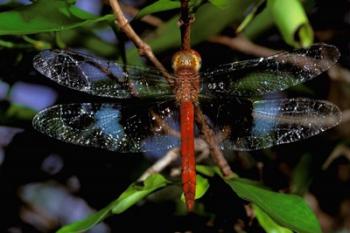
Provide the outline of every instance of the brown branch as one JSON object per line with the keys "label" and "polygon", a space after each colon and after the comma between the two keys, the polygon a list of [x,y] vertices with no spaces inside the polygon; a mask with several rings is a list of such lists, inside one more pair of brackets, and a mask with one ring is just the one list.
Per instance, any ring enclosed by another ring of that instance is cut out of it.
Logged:
{"label": "brown branch", "polygon": [[179,156],[179,148],[175,148],[168,151],[165,156],[164,156],[155,163],[150,167],[139,177],[138,181],[143,181],[147,179],[150,175],[161,172],[163,170],[170,164],[176,160]]}
{"label": "brown branch", "polygon": [[190,37],[190,27],[193,21],[190,15],[189,4],[189,0],[181,0],[181,11],[180,21],[181,41],[181,46],[183,50],[188,50],[191,48]]}
{"label": "brown branch", "polygon": [[208,143],[209,147],[212,157],[217,165],[219,166],[224,176],[229,176],[233,175],[233,173],[224,156],[221,150],[218,145],[218,140],[217,140],[213,131],[209,126],[209,125],[204,115],[198,106],[197,108],[196,106],[196,121],[198,124],[204,136],[205,141]]}
{"label": "brown branch", "polygon": [[350,83],[350,73],[349,69],[348,69],[344,67],[339,64],[336,64],[330,68],[328,72],[329,76],[332,80],[337,81],[343,82]]}
{"label": "brown branch", "polygon": [[[284,51],[279,51],[255,44],[242,35],[237,35],[236,37],[220,36],[215,36],[210,38],[209,41],[215,43],[221,44],[226,46],[232,49],[246,54],[251,55],[258,57],[266,57],[271,56]],[[350,82],[350,71],[344,68],[338,64],[332,66],[328,71],[329,76],[332,80]],[[306,64],[310,64],[314,63],[313,58],[304,57],[304,58],[300,56],[298,59],[291,59],[287,60],[286,57],[280,58],[286,61],[284,62],[289,62],[294,65],[302,67]],[[276,60],[280,59],[277,56]]]}
{"label": "brown branch", "polygon": [[154,120],[158,127],[160,127],[163,133],[169,135],[179,138],[181,137],[180,132],[179,132],[168,125],[159,115],[152,111],[151,110],[152,117],[153,115]]}
{"label": "brown branch", "polygon": [[210,151],[209,147],[205,140],[204,140],[200,138],[196,138],[195,140],[195,144],[196,152],[198,152],[197,156],[196,157],[196,162],[200,162],[209,157]]}
{"label": "brown branch", "polygon": [[322,166],[322,169],[325,170],[328,168],[333,161],[341,156],[343,156],[349,160],[350,160],[350,148],[344,145],[338,145],[332,152],[328,158],[324,163]]}
{"label": "brown branch", "polygon": [[246,38],[242,35],[239,35],[235,37],[234,38],[226,36],[215,36],[210,38],[209,41],[215,43],[221,44],[226,46],[232,49],[246,54],[253,55],[259,57],[264,57],[273,55],[277,53],[279,51],[261,46],[260,46],[252,42]]}
{"label": "brown branch", "polygon": [[[157,27],[161,26],[163,23],[163,22],[160,18],[150,15],[146,15],[139,20],[142,21],[152,26]],[[124,12],[131,15],[131,16],[135,16],[137,15],[139,11],[138,9],[131,6],[123,5],[125,4],[120,4],[123,12]]]}
{"label": "brown branch", "polygon": [[117,25],[127,36],[135,45],[138,49],[139,50],[139,54],[148,58],[152,63],[162,74],[167,81],[172,87],[173,83],[173,79],[174,80],[173,76],[169,74],[165,68],[159,61],[155,56],[150,46],[141,39],[133,29],[124,15],[122,11],[118,0],[109,0],[109,3],[112,9],[116,19],[115,23],[117,24]]}
{"label": "brown branch", "polygon": [[342,114],[342,121],[340,122],[344,123],[350,121],[350,110],[348,109],[347,109],[343,111]]}
{"label": "brown branch", "polygon": [[[173,148],[166,153],[166,155],[161,158],[144,172],[137,181],[143,181],[149,177],[150,175],[161,172],[163,170],[172,163],[177,160],[180,154],[180,152],[179,148]],[[208,144],[198,137],[196,140],[195,138],[195,144],[196,152],[198,152],[199,156],[197,157],[197,161],[199,161],[203,160],[207,158],[209,154]],[[180,168],[176,168],[171,171],[171,176],[175,176],[180,175],[181,171],[181,169]]]}
{"label": "brown branch", "polygon": [[[196,163],[208,158],[209,154],[213,156],[215,161],[220,161],[216,163],[220,166],[223,173],[226,176],[233,174],[228,165],[220,150],[216,145],[227,137],[229,133],[224,130],[223,134],[214,135],[211,130],[207,128],[207,123],[205,123],[205,131],[208,138],[214,138],[214,140],[211,147],[207,142],[209,140],[204,140],[200,138],[195,138],[195,149],[197,154]],[[163,170],[173,162],[176,161],[180,154],[179,148],[173,148],[166,153],[166,155],[161,158],[143,173],[138,180],[143,181],[153,174],[161,172]],[[165,123],[161,117],[154,113],[151,114],[155,117],[156,124],[161,127],[164,134],[168,134],[176,137],[180,137],[180,133]],[[171,176],[175,176],[180,174],[181,168],[174,168],[171,172]],[[215,155],[219,153],[219,156]]]}

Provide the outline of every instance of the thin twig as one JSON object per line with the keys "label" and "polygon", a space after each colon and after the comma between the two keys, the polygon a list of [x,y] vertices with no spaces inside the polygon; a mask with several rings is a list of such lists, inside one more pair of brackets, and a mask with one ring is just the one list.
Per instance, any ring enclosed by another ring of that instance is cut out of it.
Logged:
{"label": "thin twig", "polygon": [[152,111],[151,112],[152,116],[154,119],[154,120],[158,127],[160,127],[163,133],[169,135],[179,138],[181,137],[180,132],[179,132],[168,125],[159,115]]}
{"label": "thin twig", "polygon": [[322,169],[325,170],[328,168],[333,161],[341,156],[343,156],[349,160],[350,160],[350,148],[344,145],[339,145],[334,149],[328,158],[324,163],[322,166]]}
{"label": "thin twig", "polygon": [[350,83],[350,73],[349,69],[346,68],[338,64],[336,64],[330,68],[328,72],[329,76],[332,80],[337,81],[343,82]]}
{"label": "thin twig", "polygon": [[191,29],[192,19],[189,12],[189,0],[181,0],[181,12],[180,21],[181,41],[181,46],[183,50],[188,50],[191,48],[190,37],[190,33]]}
{"label": "thin twig", "polygon": [[277,53],[279,51],[262,46],[260,46],[252,42],[242,35],[239,35],[235,37],[221,36],[214,36],[209,39],[210,42],[221,44],[226,46],[232,49],[246,54],[253,55],[259,57],[264,57],[273,55]]}
{"label": "thin twig", "polygon": [[[270,48],[258,45],[249,40],[242,35],[237,35],[236,37],[220,36],[214,36],[209,39],[210,42],[221,44],[226,46],[234,50],[241,52],[245,54],[252,55],[258,57],[266,57],[274,55],[277,53],[282,51],[275,50]],[[332,80],[350,82],[350,71],[343,67],[338,64],[333,65],[328,71],[329,76]],[[294,65],[302,67],[306,64],[312,64],[313,62],[312,58],[308,57],[300,57],[297,59],[290,59],[289,62]],[[276,61],[278,58],[276,56]],[[285,57],[282,59],[286,59]]]}
{"label": "thin twig", "polygon": [[[138,180],[139,181],[143,181],[153,174],[158,173],[162,171],[168,166],[179,158],[180,154],[180,152],[179,148],[173,148],[166,153],[166,155],[162,157],[142,174]],[[196,152],[200,154],[197,158],[197,161],[201,161],[209,157],[209,151],[208,144],[200,138],[196,138],[198,139],[195,139],[195,144]],[[179,168],[174,168],[171,172],[171,176],[175,176],[180,175],[181,171],[182,170],[178,167]]]}
{"label": "thin twig", "polygon": [[[163,22],[160,18],[150,15],[145,15],[147,16],[143,16],[140,20],[152,26],[157,27],[161,26],[163,23]],[[139,12],[139,10],[138,9],[131,6],[126,5],[122,4],[121,5],[122,11],[132,16],[136,16]]]}
{"label": "thin twig", "polygon": [[196,138],[195,140],[195,144],[196,152],[198,152],[198,155],[196,157],[196,162],[200,162],[208,158],[209,154],[210,154],[210,150],[208,145],[205,140],[204,140],[200,138]]}
{"label": "thin twig", "polygon": [[109,0],[109,3],[112,8],[114,14],[116,19],[115,23],[117,24],[117,25],[127,36],[135,45],[138,48],[140,55],[146,56],[152,63],[162,74],[167,81],[171,86],[174,84],[173,80],[174,80],[173,76],[169,74],[163,65],[159,61],[155,56],[150,46],[141,39],[133,29],[124,15],[122,11],[118,0]]}
{"label": "thin twig", "polygon": [[[155,163],[142,174],[138,180],[143,181],[153,174],[158,173],[164,170],[168,166],[172,163],[177,160],[180,155],[180,148],[174,148],[169,151]],[[196,157],[196,162],[200,162],[206,159],[215,152],[216,149],[212,150],[206,140],[199,138],[195,138],[195,148],[197,156]],[[215,135],[215,143],[219,143],[227,137],[229,133],[225,132],[223,134],[219,134]],[[171,176],[176,176],[181,173],[181,169],[182,168],[178,167],[171,170]],[[222,169],[223,174],[226,176],[233,174],[233,173],[228,166],[228,169]],[[167,133],[178,135],[180,133],[175,130],[170,128],[170,130],[165,130],[164,133],[169,132]],[[214,161],[217,161],[216,157],[214,157]],[[225,163],[221,166],[225,167]],[[207,132],[210,134],[210,130]],[[221,156],[221,152],[219,149],[220,154]]]}
{"label": "thin twig", "polygon": [[[174,77],[168,73],[164,66],[158,60],[153,53],[150,46],[141,39],[133,29],[124,15],[122,11],[118,0],[109,0],[109,4],[111,7],[115,16],[116,21],[115,22],[116,24],[126,35],[135,45],[139,49],[139,54],[144,56],[148,58],[157,69],[159,70],[170,85],[173,86]],[[163,169],[169,164],[178,156],[175,149],[169,151],[166,156],[144,172],[138,180],[144,180],[150,175],[156,172],[160,172]],[[155,118],[159,120],[158,116],[153,113]],[[160,126],[165,127],[161,123]],[[165,129],[169,129],[166,126]]]}
{"label": "thin twig", "polygon": [[345,109],[347,110],[342,111],[342,121],[340,122],[345,123],[350,121],[350,109]]}
{"label": "thin twig", "polygon": [[175,148],[168,151],[165,156],[164,156],[155,163],[150,167],[142,174],[138,180],[139,181],[143,181],[149,177],[150,175],[161,172],[164,169],[170,164],[179,158],[179,148]]}
{"label": "thin twig", "polygon": [[230,176],[234,173],[233,172],[227,162],[221,150],[218,145],[218,142],[216,138],[214,133],[209,126],[209,125],[201,110],[197,106],[196,111],[196,121],[198,124],[204,136],[204,138],[208,144],[212,157],[217,165],[219,166],[224,176]]}

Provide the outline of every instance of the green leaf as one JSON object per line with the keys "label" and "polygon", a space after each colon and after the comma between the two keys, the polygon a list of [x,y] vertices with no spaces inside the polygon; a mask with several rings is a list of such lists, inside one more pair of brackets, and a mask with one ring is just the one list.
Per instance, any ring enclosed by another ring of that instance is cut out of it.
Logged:
{"label": "green leaf", "polygon": [[0,47],[10,48],[14,48],[16,47],[16,43],[10,41],[4,40],[0,40]]}
{"label": "green leaf", "polygon": [[11,103],[7,108],[3,109],[0,108],[0,124],[3,125],[7,125],[20,126],[23,124],[30,122],[36,113],[37,112],[28,107],[18,104]]}
{"label": "green leaf", "polygon": [[209,0],[210,3],[217,7],[221,8],[225,8],[229,6],[232,0]]}
{"label": "green leaf", "polygon": [[259,223],[266,232],[267,233],[293,233],[292,231],[286,228],[280,226],[276,223],[260,208],[256,205],[251,205],[253,206],[253,210],[257,219]]}
{"label": "green leaf", "polygon": [[28,107],[22,106],[24,105],[15,104],[11,104],[11,106],[6,112],[7,117],[11,118],[24,119],[31,119],[34,115],[36,112],[32,109]]}
{"label": "green leaf", "polygon": [[[196,12],[194,24],[192,25],[191,40],[192,45],[197,44],[222,31],[226,26],[230,25],[235,21],[241,20],[244,16],[244,10],[255,0],[236,0],[234,1],[229,1],[229,6],[223,9],[216,7],[209,3],[203,4]],[[152,48],[153,52],[158,53],[170,48],[179,48],[180,44],[180,34],[178,24],[179,16],[175,16],[165,23],[158,27],[155,33],[144,39]],[[140,60],[137,49],[133,48],[128,51],[127,55],[128,61],[132,64],[140,64]]]}
{"label": "green leaf", "polygon": [[258,10],[261,6],[266,0],[258,0],[254,5],[254,6],[250,12],[244,19],[241,23],[236,30],[237,33],[239,33],[244,30],[249,23],[254,19],[258,11]]}
{"label": "green leaf", "polygon": [[180,8],[180,1],[176,0],[159,0],[147,6],[140,10],[136,17],[137,18],[142,18],[143,16],[159,12],[164,11]]}
{"label": "green leaf", "polygon": [[268,0],[267,4],[267,8],[270,13],[275,23],[282,35],[286,43],[292,46],[297,47],[306,47],[310,46],[313,42],[313,31],[307,17],[300,0],[287,0],[289,1],[281,0]]}
{"label": "green leaf", "polygon": [[295,194],[302,195],[306,193],[313,178],[312,163],[313,162],[312,157],[310,154],[306,154],[304,155],[303,155],[298,164],[295,168],[293,172],[291,184],[291,191]]}
{"label": "green leaf", "polygon": [[[209,187],[209,184],[208,179],[207,179],[202,176],[197,174],[196,177],[196,184],[195,199],[200,199],[207,191]],[[184,200],[184,195],[182,192],[181,199],[183,202]]]}
{"label": "green leaf", "polygon": [[218,168],[217,167],[209,166],[201,165],[197,165],[196,167],[196,171],[200,173],[209,177],[213,177],[218,171],[217,170]]}
{"label": "green leaf", "polygon": [[320,225],[314,214],[301,197],[294,195],[279,193],[271,191],[257,183],[246,179],[238,178],[234,178],[230,179],[225,179],[225,181],[233,190],[241,198],[251,202],[260,208],[274,221],[278,224],[300,233],[321,233]]}
{"label": "green leaf", "polygon": [[143,183],[143,186],[136,183],[131,184],[117,199],[104,208],[92,215],[83,220],[75,222],[71,224],[65,226],[59,229],[57,233],[71,233],[84,232],[91,228],[112,214],[120,214],[139,201],[143,199],[150,194],[160,188],[164,187],[169,183],[164,177],[159,174],[154,174],[147,178]]}
{"label": "green leaf", "polygon": [[207,191],[209,187],[209,184],[208,179],[207,179],[200,175],[196,175],[196,188],[195,199],[198,199],[202,197]]}
{"label": "green leaf", "polygon": [[268,9],[266,7],[262,12],[257,15],[254,19],[250,21],[248,25],[245,25],[245,27],[242,33],[244,34],[244,36],[250,39],[254,39],[263,33],[274,25],[274,22]]}
{"label": "green leaf", "polygon": [[244,29],[243,34],[247,37],[251,39],[255,38],[260,35],[268,29],[275,25],[277,26],[283,37],[286,43],[294,47],[306,47],[312,44],[313,40],[313,32],[308,20],[305,12],[299,0],[292,0],[288,1],[278,0],[268,0],[267,7],[250,22]]}
{"label": "green leaf", "polygon": [[112,213],[116,214],[120,214],[139,201],[143,199],[150,194],[155,191],[155,190],[165,186],[168,182],[164,177],[159,174],[154,174],[145,180],[143,186],[139,186],[138,184],[134,184],[129,187],[118,199],[118,201],[114,206],[112,209]]}
{"label": "green leaf", "polygon": [[100,17],[97,17],[61,0],[38,0],[29,5],[16,8],[13,10],[0,13],[0,35],[10,35],[27,34],[45,32],[60,31],[78,27],[84,25],[104,21],[113,21],[114,17],[113,15],[108,15]]}
{"label": "green leaf", "polygon": [[24,38],[22,39],[30,44],[32,44],[34,48],[36,48],[38,50],[50,49],[51,47],[52,46],[48,43],[44,41],[39,40],[35,40],[25,35],[21,37]]}

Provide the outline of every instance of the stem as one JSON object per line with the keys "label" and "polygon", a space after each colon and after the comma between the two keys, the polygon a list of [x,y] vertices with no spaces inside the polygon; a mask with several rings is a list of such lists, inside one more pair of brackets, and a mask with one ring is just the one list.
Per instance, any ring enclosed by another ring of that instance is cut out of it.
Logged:
{"label": "stem", "polygon": [[214,36],[209,39],[210,42],[221,44],[227,46],[232,49],[243,53],[260,57],[264,57],[273,55],[277,53],[278,51],[266,47],[260,46],[252,42],[242,35],[239,35],[235,37],[223,36]]}
{"label": "stem", "polygon": [[173,83],[174,77],[168,73],[164,66],[163,66],[155,56],[149,45],[143,41],[133,29],[124,15],[122,11],[118,0],[109,0],[109,3],[113,11],[116,20],[115,22],[117,25],[126,35],[134,44],[138,49],[139,50],[139,54],[148,58],[157,69],[159,70],[170,85],[173,86]]}
{"label": "stem", "polygon": [[190,28],[192,21],[192,19],[189,13],[189,0],[181,0],[181,12],[180,21],[181,41],[181,46],[183,50],[187,50],[191,49],[190,36]]}
{"label": "stem", "polygon": [[205,141],[208,143],[209,147],[212,157],[217,165],[221,168],[220,169],[224,176],[229,176],[233,175],[233,172],[227,162],[221,150],[218,145],[218,141],[213,131],[209,126],[207,121],[204,115],[199,107],[196,107],[196,121],[198,124],[204,136]]}
{"label": "stem", "polygon": [[[206,142],[208,143],[212,158],[215,162],[220,168],[224,176],[229,176],[233,174],[231,169],[221,151],[219,147],[214,133],[209,126],[207,121],[205,119],[204,115],[198,105],[195,110],[196,117],[196,121],[200,128]],[[189,0],[181,0],[181,14],[180,19],[181,41],[181,47],[183,50],[187,50],[191,49],[190,37],[191,25],[194,19],[190,16],[189,9]]]}
{"label": "stem", "polygon": [[145,180],[151,175],[159,172],[166,168],[167,166],[178,159],[180,153],[178,148],[175,148],[168,151],[165,156],[164,156],[160,159],[143,173],[139,178],[138,181],[143,181]]}

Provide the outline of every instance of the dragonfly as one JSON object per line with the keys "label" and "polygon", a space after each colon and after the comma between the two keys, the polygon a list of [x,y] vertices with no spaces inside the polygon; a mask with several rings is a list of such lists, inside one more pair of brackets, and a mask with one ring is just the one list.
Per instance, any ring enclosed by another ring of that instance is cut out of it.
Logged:
{"label": "dragonfly", "polygon": [[192,210],[194,205],[196,180],[195,161],[195,138],[203,136],[195,121],[196,110],[201,109],[209,128],[217,135],[224,135],[218,143],[221,150],[249,151],[267,148],[277,145],[294,142],[316,135],[339,124],[341,120],[341,112],[337,106],[328,101],[305,98],[274,98],[277,94],[290,87],[303,83],[316,77],[336,63],[341,55],[335,46],[324,44],[315,44],[310,48],[278,53],[272,56],[232,62],[201,71],[201,56],[194,50],[180,50],[173,56],[172,65],[174,71],[169,82],[165,80],[161,72],[154,68],[122,65],[96,56],[86,51],[69,49],[57,50],[44,50],[34,57],[33,64],[35,69],[48,78],[63,86],[99,97],[108,97],[110,101],[101,103],[81,103],[59,104],[40,111],[33,119],[33,127],[44,134],[67,143],[100,148],[121,153],[164,153],[171,149],[180,148],[182,164],[182,183],[187,209]]}

